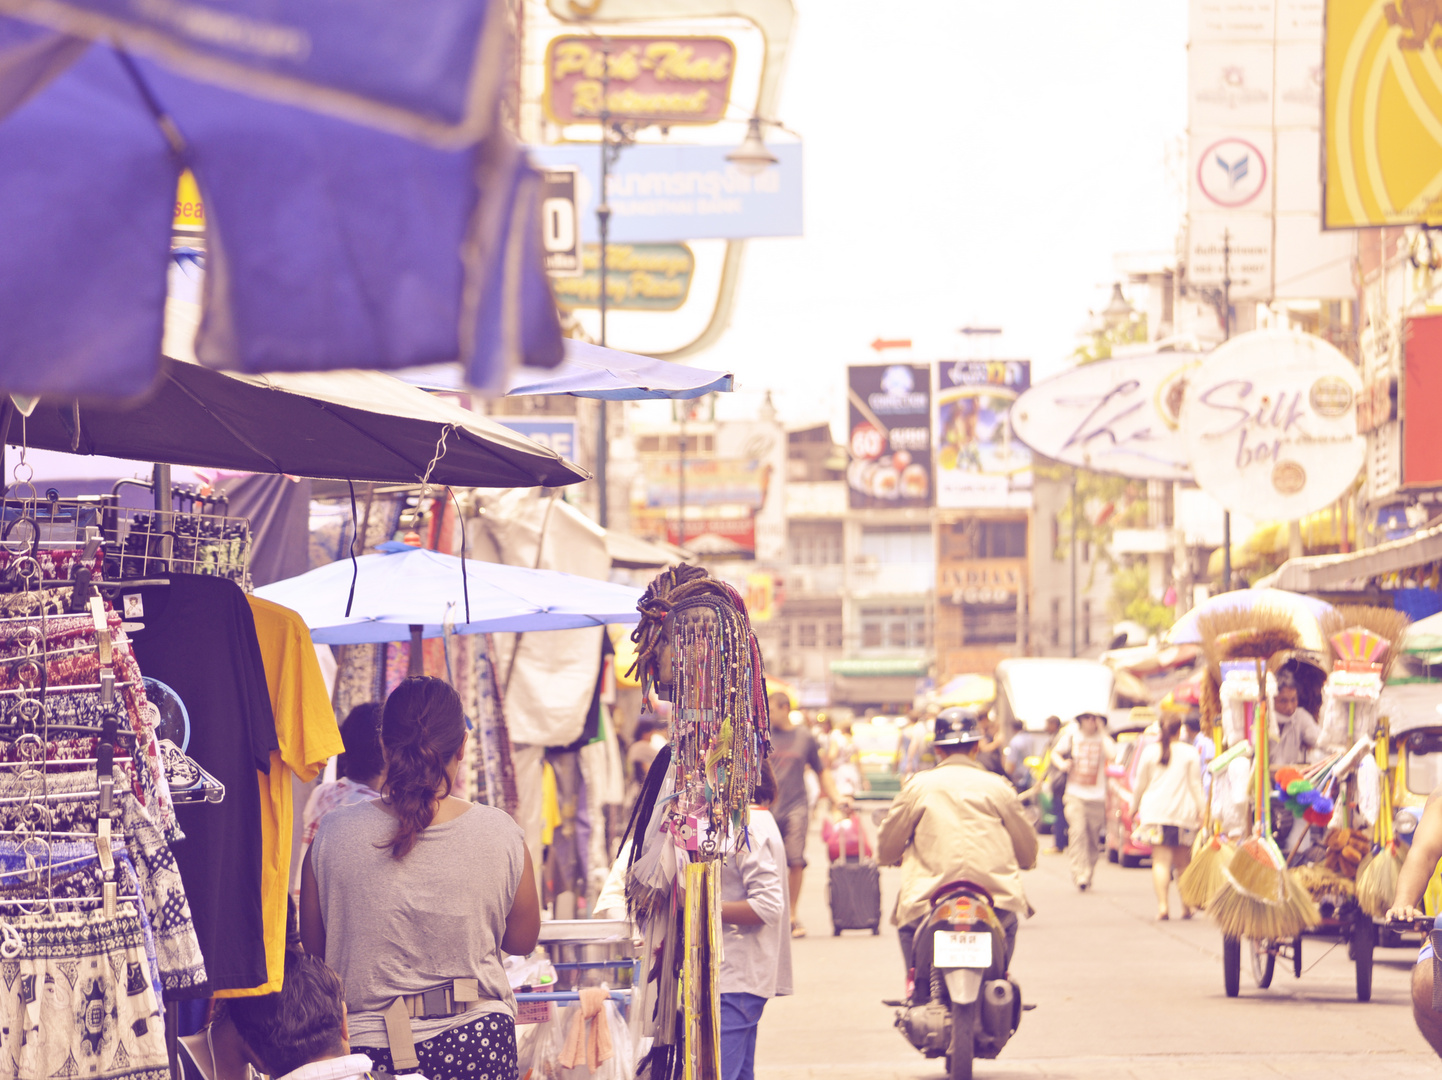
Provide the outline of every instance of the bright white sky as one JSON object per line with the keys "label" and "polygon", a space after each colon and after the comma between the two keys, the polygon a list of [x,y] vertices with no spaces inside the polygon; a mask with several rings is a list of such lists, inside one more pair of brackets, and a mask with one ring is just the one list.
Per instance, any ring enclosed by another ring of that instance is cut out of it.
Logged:
{"label": "bright white sky", "polygon": [[1187,10],[1186,0],[899,0],[797,0],[801,26],[784,85],[780,119],[805,139],[805,237],[750,242],[731,328],[717,347],[692,359],[700,366],[733,369],[743,390],[722,403],[720,416],[752,416],[768,387],[787,426],[831,420],[836,437],[843,437],[845,365],[878,360],[867,344],[877,337],[913,339],[912,352],[887,352],[885,359],[926,361],[972,354],[955,329],[965,325],[1002,326],[1006,337],[974,354],[1034,359],[1037,377],[1055,371],[1070,353],[1089,310],[1105,306],[1118,252],[1171,250],[1183,207]]}

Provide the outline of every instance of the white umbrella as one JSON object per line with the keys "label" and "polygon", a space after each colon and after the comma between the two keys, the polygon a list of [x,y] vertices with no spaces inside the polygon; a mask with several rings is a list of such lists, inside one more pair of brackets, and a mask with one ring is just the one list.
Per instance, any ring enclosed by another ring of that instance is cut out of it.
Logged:
{"label": "white umbrella", "polygon": [[459,558],[390,541],[378,553],[339,561],[256,590],[256,595],[298,612],[312,630],[312,640],[319,644],[358,644],[412,640],[412,627],[419,627],[423,637],[440,637],[447,629],[458,634],[551,630],[636,622],[642,590],[552,570],[532,569]]}

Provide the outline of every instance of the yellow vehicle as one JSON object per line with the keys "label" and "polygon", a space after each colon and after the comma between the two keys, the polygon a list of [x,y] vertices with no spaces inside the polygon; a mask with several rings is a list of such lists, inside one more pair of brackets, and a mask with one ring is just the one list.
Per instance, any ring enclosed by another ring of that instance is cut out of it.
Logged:
{"label": "yellow vehicle", "polygon": [[[1379,711],[1388,726],[1389,754],[1393,804],[1396,808],[1395,833],[1399,839],[1409,840],[1418,823],[1427,797],[1442,785],[1442,710],[1442,683],[1388,685],[1383,692]],[[1425,912],[1431,917],[1442,911],[1442,873],[1435,873],[1424,895]],[[1396,932],[1383,928],[1379,944],[1395,946],[1408,943]]]}

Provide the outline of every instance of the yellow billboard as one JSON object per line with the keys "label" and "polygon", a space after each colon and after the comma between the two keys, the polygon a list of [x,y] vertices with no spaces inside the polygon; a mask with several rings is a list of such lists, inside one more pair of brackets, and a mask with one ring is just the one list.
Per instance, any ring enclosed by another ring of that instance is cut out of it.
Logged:
{"label": "yellow billboard", "polygon": [[1324,228],[1349,228],[1442,222],[1442,21],[1437,4],[1405,0],[1326,0],[1325,69],[1325,157]]}

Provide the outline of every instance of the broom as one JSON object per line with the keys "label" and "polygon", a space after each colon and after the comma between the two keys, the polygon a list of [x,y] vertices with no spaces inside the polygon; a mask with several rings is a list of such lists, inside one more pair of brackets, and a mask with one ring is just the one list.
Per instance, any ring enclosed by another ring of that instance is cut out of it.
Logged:
{"label": "broom", "polygon": [[1389,644],[1381,657],[1383,681],[1389,678],[1393,667],[1401,651],[1401,645],[1410,621],[1405,613],[1392,609],[1366,605],[1340,605],[1319,618],[1319,623],[1324,637],[1330,644],[1334,636],[1352,627],[1362,627],[1381,638]]}
{"label": "broom", "polygon": [[[1207,788],[1203,830],[1194,846],[1190,863],[1178,878],[1178,891],[1185,906],[1199,910],[1204,910],[1223,881],[1222,872],[1230,860],[1233,850],[1221,834],[1218,823],[1213,821],[1210,810],[1215,779]],[[1215,738],[1220,742],[1220,735]]]}
{"label": "broom", "polygon": [[1356,879],[1356,892],[1358,904],[1365,913],[1375,918],[1382,918],[1393,904],[1401,867],[1405,859],[1408,845],[1397,840],[1394,833],[1391,787],[1387,779],[1386,762],[1388,741],[1384,733],[1377,741],[1377,758],[1382,777],[1378,817],[1375,829],[1376,847],[1358,868]]}
{"label": "broom", "polygon": [[[1256,824],[1253,835],[1240,844],[1222,873],[1223,882],[1207,908],[1227,939],[1290,939],[1321,920],[1315,904],[1287,872],[1284,859],[1270,833],[1271,816],[1270,809],[1271,780],[1268,752],[1268,716],[1264,705],[1259,701],[1253,723]],[[1276,650],[1260,653],[1272,640],[1267,633],[1259,633],[1236,639],[1226,647],[1235,659],[1237,651],[1256,649],[1252,656],[1256,663],[1259,693],[1265,695],[1264,657]]]}

